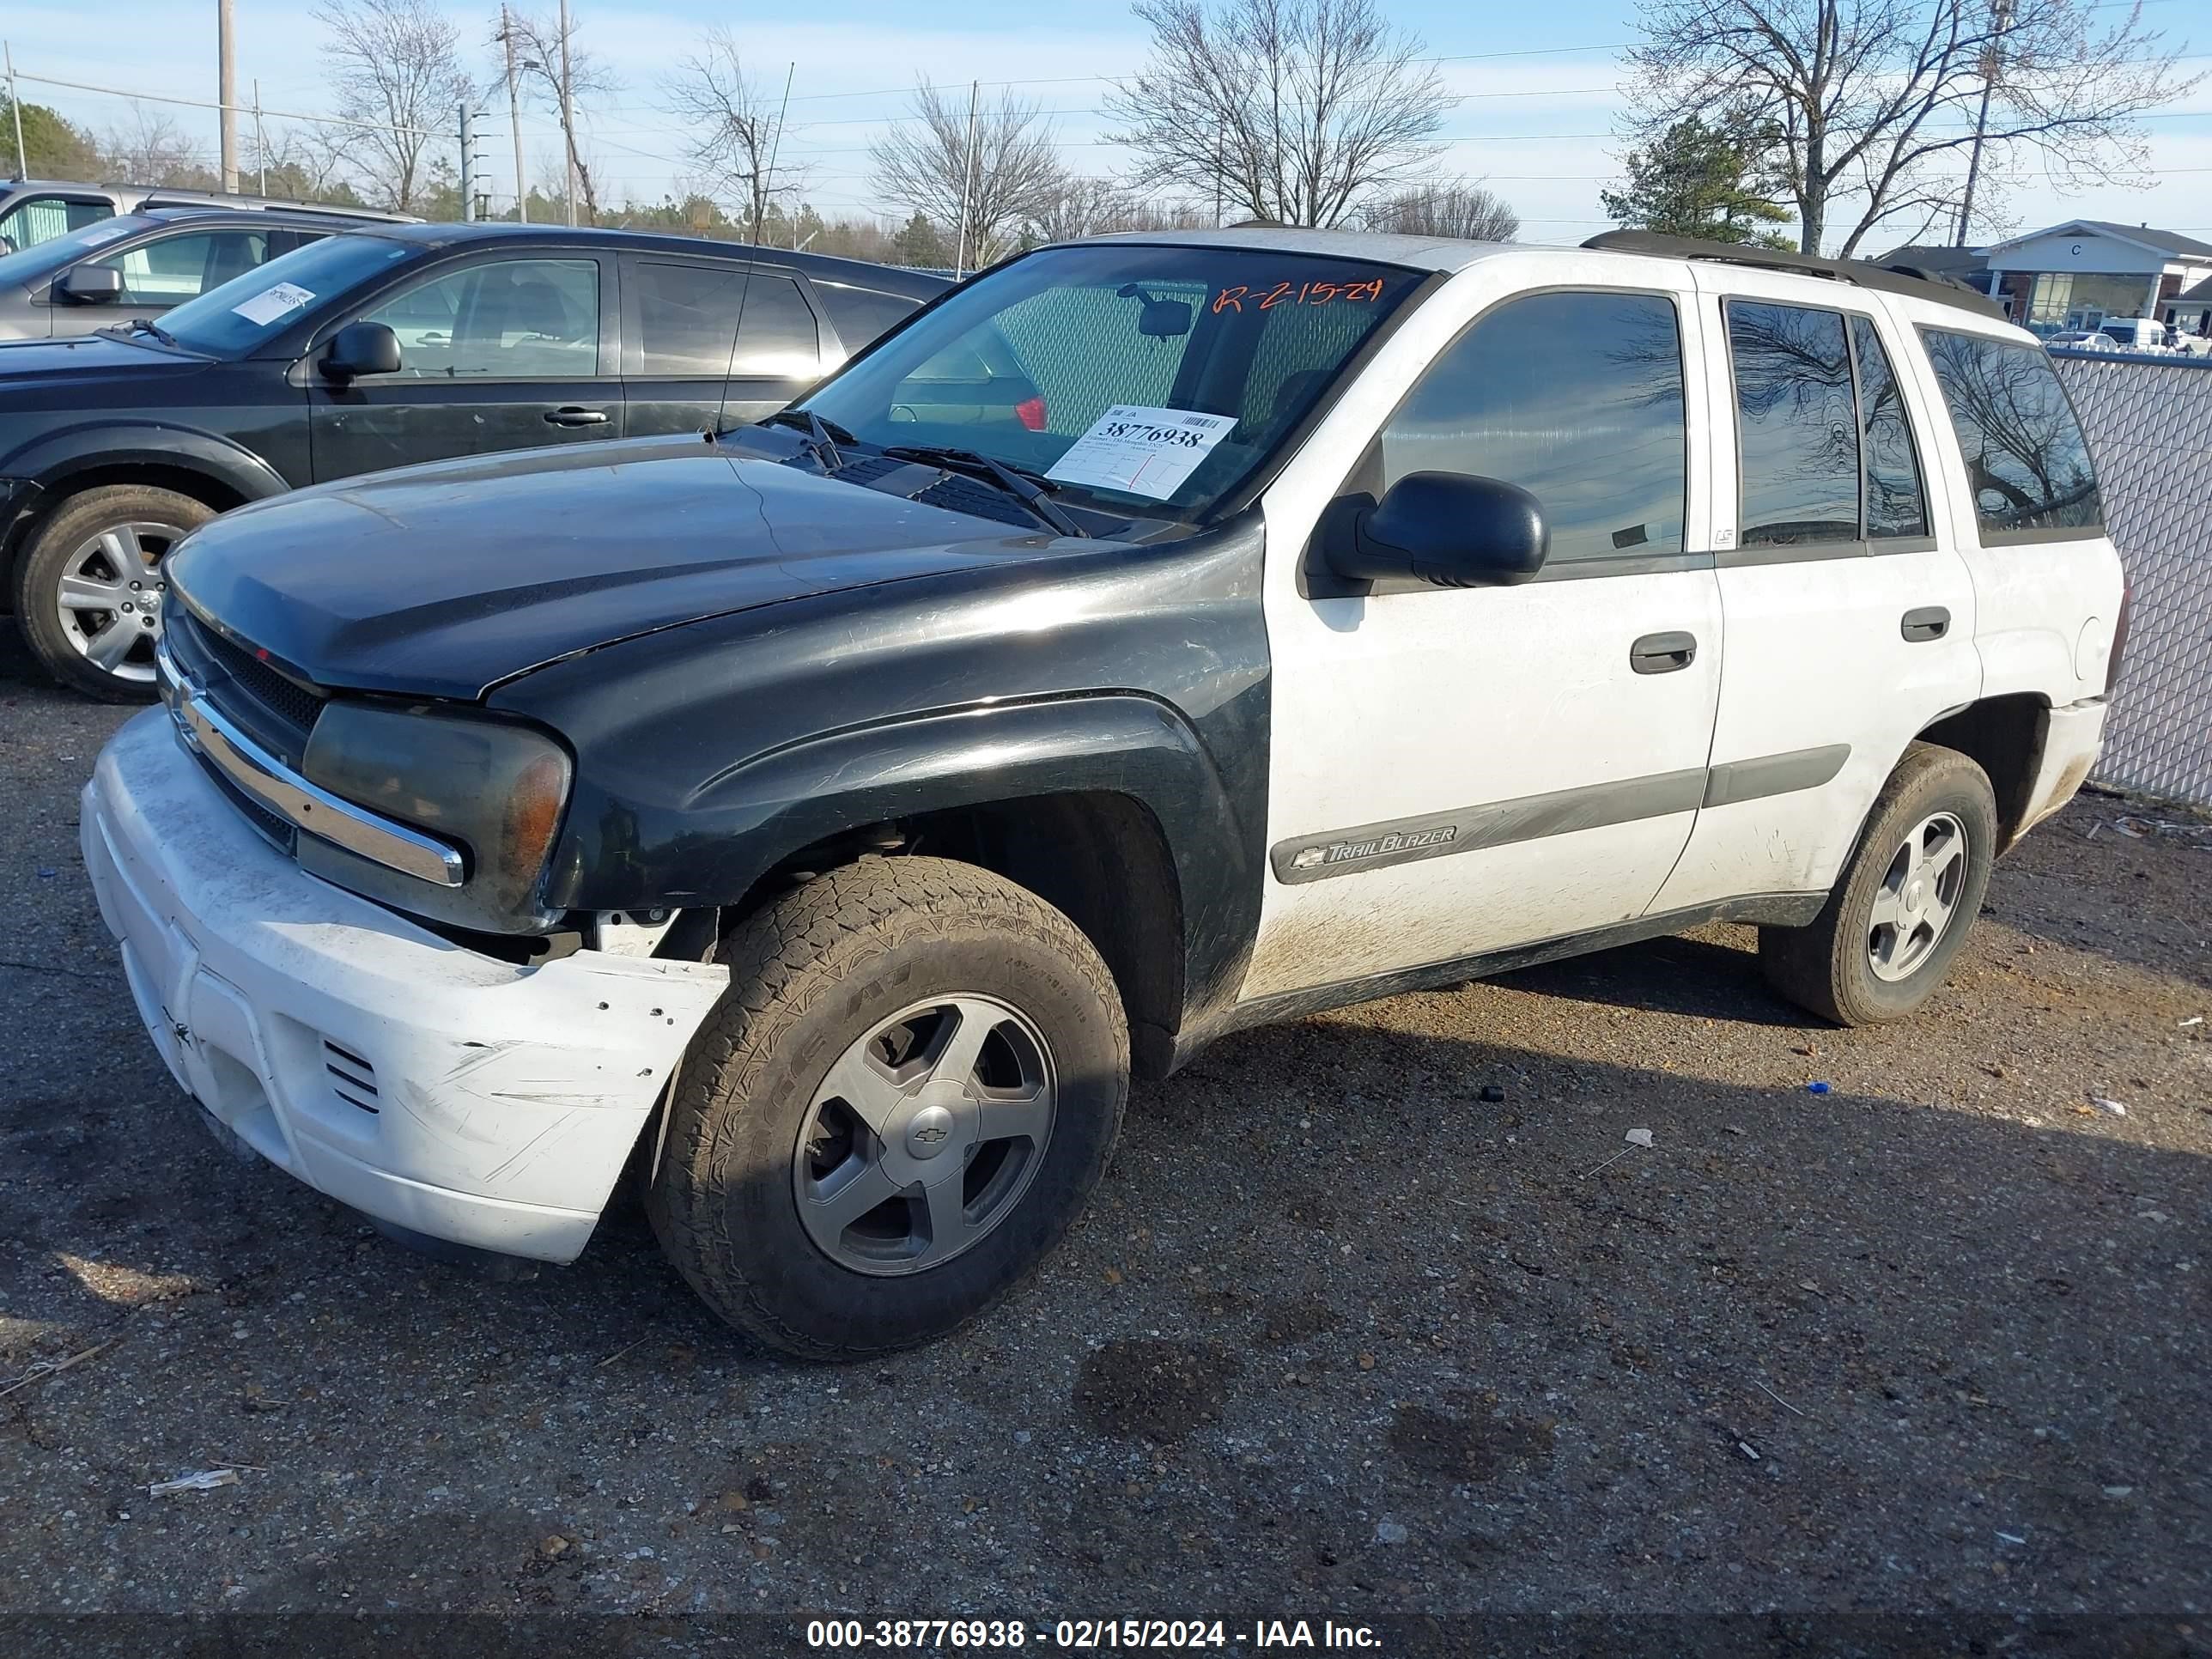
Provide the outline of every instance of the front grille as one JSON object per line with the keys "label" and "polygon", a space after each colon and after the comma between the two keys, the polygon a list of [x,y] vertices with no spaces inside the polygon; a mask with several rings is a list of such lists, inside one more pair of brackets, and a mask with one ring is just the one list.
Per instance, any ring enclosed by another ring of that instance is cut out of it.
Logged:
{"label": "front grille", "polygon": [[321,709],[323,699],[210,629],[198,629],[198,634],[210,656],[246,693],[303,732],[313,726]]}
{"label": "front grille", "polygon": [[325,1037],[322,1046],[325,1059],[325,1070],[332,1079],[331,1091],[338,1100],[373,1115],[380,1112],[374,1069],[368,1061]]}
{"label": "front grille", "polygon": [[204,755],[195,755],[204,774],[212,780],[225,796],[236,806],[253,830],[289,857],[296,850],[296,831],[293,824],[242,789]]}

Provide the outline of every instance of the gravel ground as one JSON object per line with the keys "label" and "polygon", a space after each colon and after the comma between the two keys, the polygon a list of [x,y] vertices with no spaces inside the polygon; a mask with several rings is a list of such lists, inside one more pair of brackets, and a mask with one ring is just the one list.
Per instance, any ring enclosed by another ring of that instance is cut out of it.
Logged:
{"label": "gravel ground", "polygon": [[[58,1614],[216,1613],[285,1652],[335,1651],[346,1632],[380,1632],[363,1651],[492,1651],[514,1631],[563,1629],[562,1650],[750,1651],[792,1641],[807,1616],[1191,1617],[1368,1622],[1389,1650],[1463,1651],[1468,1616],[1581,1615],[1593,1623],[1519,1626],[1522,1652],[1571,1629],[1627,1631],[1621,1650],[1718,1650],[1723,1628],[1767,1652],[1890,1642],[1911,1613],[2011,1632],[1985,1651],[2106,1650],[2121,1619],[2141,1651],[2198,1651],[2212,1635],[2212,831],[2118,832],[2121,802],[2085,796],[2001,866],[1974,938],[1932,1013],[1903,1028],[1851,1034],[1811,1025],[1762,989],[1747,930],[1727,927],[1236,1037],[1169,1084],[1138,1088],[1121,1154],[1091,1215],[1033,1286],[957,1339],[876,1365],[803,1369],[748,1353],[697,1308],[626,1206],[574,1268],[506,1285],[418,1259],[269,1167],[234,1162],[202,1133],[139,1029],[76,852],[76,789],[121,717],[41,685],[9,641],[0,661],[0,872],[17,920],[0,949],[9,1035],[0,1057],[0,1389],[42,1364],[92,1357],[0,1396],[0,1645],[145,1652],[185,1627]],[[236,1485],[155,1498],[148,1484],[227,1465]],[[574,1612],[629,1615],[580,1626],[494,1623]]]}

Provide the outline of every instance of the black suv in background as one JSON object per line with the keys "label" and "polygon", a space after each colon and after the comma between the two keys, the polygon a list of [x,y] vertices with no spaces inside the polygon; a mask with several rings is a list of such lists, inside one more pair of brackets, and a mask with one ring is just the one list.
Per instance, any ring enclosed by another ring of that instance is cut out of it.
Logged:
{"label": "black suv in background", "polygon": [[361,221],[305,210],[162,208],[102,219],[0,258],[0,339],[41,339],[87,333],[125,317],[155,316],[333,232],[357,227]]}
{"label": "black suv in background", "polygon": [[60,679],[92,695],[123,701],[151,696],[164,594],[161,560],[172,544],[220,511],[294,487],[412,463],[580,441],[702,429],[766,416],[949,285],[943,279],[849,260],[685,238],[517,225],[380,225],[314,241],[167,312],[71,340],[0,342],[0,573],[31,649]]}

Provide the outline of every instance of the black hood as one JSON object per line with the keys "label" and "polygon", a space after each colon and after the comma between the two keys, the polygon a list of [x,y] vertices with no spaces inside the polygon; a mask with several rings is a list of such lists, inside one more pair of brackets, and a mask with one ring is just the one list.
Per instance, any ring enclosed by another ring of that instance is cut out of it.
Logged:
{"label": "black hood", "polygon": [[1051,540],[769,460],[743,459],[696,437],[580,445],[419,466],[313,489],[238,509],[191,536],[171,560],[172,584],[195,611],[314,682],[343,688],[474,699],[501,681],[580,651],[677,624],[797,598],[1031,556]]}
{"label": "black hood", "polygon": [[[88,335],[70,339],[0,341],[0,409],[17,400],[22,392],[150,375],[174,376],[207,369],[211,360],[198,356],[175,353],[112,337]],[[98,319],[87,319],[88,327]]]}

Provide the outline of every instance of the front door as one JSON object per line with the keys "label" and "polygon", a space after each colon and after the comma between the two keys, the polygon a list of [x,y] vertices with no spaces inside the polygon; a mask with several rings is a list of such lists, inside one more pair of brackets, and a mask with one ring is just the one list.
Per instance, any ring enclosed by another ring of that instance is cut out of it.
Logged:
{"label": "front door", "polygon": [[401,370],[342,385],[310,375],[311,444],[318,481],[437,459],[622,435],[623,411],[611,261],[591,253],[501,256],[444,268],[376,301],[353,319],[384,323],[398,337]]}
{"label": "front door", "polygon": [[[1723,656],[1720,610],[1702,494],[1705,386],[1683,367],[1701,351],[1699,322],[1686,282],[1656,260],[1622,286],[1621,264],[1561,254],[1555,271],[1523,260],[1478,264],[1413,314],[1270,493],[1266,603],[1273,672],[1267,882],[1259,935],[1242,994],[1248,1000],[1439,964],[1531,941],[1600,929],[1644,915],[1686,843],[1702,798]],[[1301,574],[1303,528],[1329,495],[1375,495],[1417,471],[1455,471],[1510,481],[1534,493],[1550,525],[1550,552],[1540,578],[1523,586],[1457,590],[1421,586],[1326,598]],[[1306,469],[1330,452],[1361,458],[1315,492]],[[1358,430],[1357,406],[1391,396]]]}
{"label": "front door", "polygon": [[821,374],[819,325],[799,281],[792,274],[734,263],[630,255],[623,259],[625,390],[629,434],[699,432],[724,421],[732,424],[754,422],[787,405]]}

